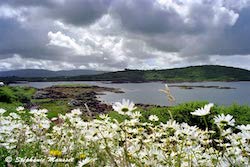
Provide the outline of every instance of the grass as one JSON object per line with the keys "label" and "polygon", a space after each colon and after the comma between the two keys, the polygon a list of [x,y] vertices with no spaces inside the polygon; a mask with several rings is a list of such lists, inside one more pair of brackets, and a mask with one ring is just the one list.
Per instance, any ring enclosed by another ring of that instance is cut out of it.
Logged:
{"label": "grass", "polygon": [[[7,110],[7,113],[14,112],[16,112],[16,108],[19,106],[22,106],[28,103],[31,103],[39,106],[39,108],[45,108],[49,110],[48,117],[48,118],[57,117],[58,113],[64,114],[68,111],[70,110],[66,100],[62,100],[42,99],[32,99],[32,97],[36,91],[36,89],[35,88],[27,87],[15,87],[3,86],[5,87],[0,87],[0,108]],[[82,84],[81,84],[83,86],[87,86]],[[74,85],[69,85],[72,86]]]}
{"label": "grass", "polygon": [[243,124],[249,124],[250,122],[250,106],[246,105],[239,105],[235,103],[231,105],[226,107],[227,106],[220,106],[216,108],[218,113],[231,114],[236,119],[236,123]]}
{"label": "grass", "polygon": [[59,100],[43,99],[34,99],[33,98],[32,103],[34,103],[40,106],[39,108],[44,108],[49,110],[48,115],[47,113],[48,118],[50,118],[57,117],[59,113],[60,114],[65,114],[68,110],[69,112],[70,108],[68,104],[67,100]]}
{"label": "grass", "polygon": [[[145,111],[139,107],[138,110],[141,111],[142,116],[141,121],[143,122],[147,122],[150,115],[154,115],[158,116],[160,122],[166,123],[170,118],[169,112],[170,110],[172,114],[174,119],[178,122],[185,122],[189,124],[190,125],[196,125],[200,127],[205,127],[203,120],[196,116],[191,115],[190,112],[192,112],[197,109],[202,107],[206,104],[208,104],[208,102],[204,101],[194,101],[196,102],[191,102],[185,103],[170,107],[153,107],[149,108]],[[250,106],[246,105],[243,105],[233,104],[229,106],[221,106],[215,105],[211,110],[211,114],[208,115],[207,118],[209,125],[211,125],[213,120],[211,119],[216,115],[221,114],[223,114],[221,113],[233,115],[236,120],[236,124],[249,124],[250,122]],[[111,111],[110,113],[109,111],[109,116],[114,119],[116,119],[120,122],[124,121],[127,117],[119,114],[115,111]]]}
{"label": "grass", "polygon": [[0,87],[0,101],[2,102],[9,103],[13,103],[18,102],[25,103],[29,101],[34,93],[36,92],[36,90],[35,88],[27,87],[23,87],[15,86],[17,87],[2,86],[4,87]]}
{"label": "grass", "polygon": [[18,106],[22,106],[22,103],[18,102],[14,103],[10,103],[0,102],[0,108],[2,108],[6,110],[8,111],[6,112],[16,112],[16,109]]}
{"label": "grass", "polygon": [[15,87],[3,86],[5,87],[0,87],[0,107],[8,111],[6,112],[15,112],[17,107],[29,102],[32,96],[36,91],[36,89],[28,87]]}

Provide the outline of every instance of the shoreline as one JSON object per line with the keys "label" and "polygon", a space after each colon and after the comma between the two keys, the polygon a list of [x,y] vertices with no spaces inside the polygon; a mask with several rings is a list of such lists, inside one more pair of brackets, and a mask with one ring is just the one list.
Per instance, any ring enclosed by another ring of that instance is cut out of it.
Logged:
{"label": "shoreline", "polygon": [[112,109],[112,106],[108,104],[104,103],[103,103],[99,100],[97,96],[106,92],[120,93],[124,93],[124,92],[117,88],[113,88],[94,86],[70,86],[64,85],[66,86],[54,86],[38,89],[37,89],[36,93],[32,96],[33,103],[30,104],[30,108],[40,108],[43,104],[49,105],[55,102],[56,101],[62,103],[68,107],[64,109],[68,112],[73,109],[78,108],[86,115],[89,116],[93,116],[100,113],[105,113]]}
{"label": "shoreline", "polygon": [[[67,112],[71,111],[73,109],[78,108],[82,111],[84,115],[89,116],[91,117],[101,113],[106,113],[112,110],[112,104],[102,101],[99,96],[105,94],[105,92],[121,93],[125,93],[124,92],[117,88],[113,88],[94,86],[78,86],[74,87],[70,86],[53,86],[49,87],[40,89],[37,89],[37,91],[33,96],[32,100],[41,101],[39,102],[30,104],[30,108],[40,108],[41,106],[44,102],[43,102],[45,99],[45,103],[49,104],[54,102],[55,101],[63,101],[69,106],[69,110],[65,112]],[[169,107],[167,106],[163,106],[155,104],[148,104],[136,103],[135,105],[143,109],[147,109],[153,107]],[[86,107],[87,104],[87,109]]]}
{"label": "shoreline", "polygon": [[198,83],[215,82],[215,83],[220,82],[226,83],[233,82],[250,82],[250,80],[209,80],[193,81],[189,80],[179,81],[171,81],[161,80],[143,81],[121,81],[103,80],[29,80],[19,80],[15,81],[5,81],[3,82],[7,85],[14,84],[24,84],[32,82],[39,82],[43,83],[48,82],[70,82],[101,82],[107,84],[119,84],[136,83],[156,83],[158,82],[166,84],[172,84],[189,83]]}

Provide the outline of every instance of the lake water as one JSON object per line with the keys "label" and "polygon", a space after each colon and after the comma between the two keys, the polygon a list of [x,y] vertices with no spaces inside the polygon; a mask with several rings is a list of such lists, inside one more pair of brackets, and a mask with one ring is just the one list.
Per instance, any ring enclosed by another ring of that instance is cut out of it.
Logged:
{"label": "lake water", "polygon": [[[233,103],[244,104],[250,105],[250,82],[203,82],[191,83],[185,82],[187,83],[179,83],[173,85],[189,85],[194,86],[196,85],[211,86],[232,87],[236,89],[225,89],[205,88],[183,89],[176,87],[170,87],[171,93],[175,97],[177,105],[179,103],[198,100],[202,101],[206,101],[222,105],[229,105]],[[164,83],[159,82],[141,83],[129,83],[115,84],[106,82],[87,82],[76,81],[72,82],[32,82],[20,84],[17,85],[27,85],[38,88],[42,88],[60,84],[73,83],[83,83],[93,85],[109,87],[119,88],[126,93],[116,93],[106,92],[105,95],[99,95],[100,100],[107,103],[111,103],[115,102],[120,101],[124,98],[129,99],[136,103],[152,104],[165,105],[169,105],[167,98],[165,94],[159,91],[159,89],[164,89]],[[174,84],[169,84],[170,86]]]}

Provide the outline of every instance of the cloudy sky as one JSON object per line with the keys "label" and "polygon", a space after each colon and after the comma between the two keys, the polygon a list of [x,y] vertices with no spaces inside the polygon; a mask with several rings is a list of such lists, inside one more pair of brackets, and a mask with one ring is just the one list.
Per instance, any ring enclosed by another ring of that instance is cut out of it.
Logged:
{"label": "cloudy sky", "polygon": [[118,70],[126,68],[141,69],[155,69],[181,67],[192,65],[215,64],[231,66],[243,68],[250,70],[250,0],[0,0],[0,71],[16,69],[22,69],[29,68],[54,70],[83,69],[110,70]]}

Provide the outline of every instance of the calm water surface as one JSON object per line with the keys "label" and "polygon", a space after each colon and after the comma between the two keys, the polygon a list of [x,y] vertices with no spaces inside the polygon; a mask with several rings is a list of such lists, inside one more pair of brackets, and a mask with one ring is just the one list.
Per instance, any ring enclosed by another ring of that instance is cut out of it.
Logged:
{"label": "calm water surface", "polygon": [[[170,87],[171,92],[176,99],[176,103],[180,103],[185,102],[198,100],[211,102],[222,105],[229,105],[233,103],[244,104],[250,105],[250,82],[203,82],[191,83],[185,82],[187,83],[178,83],[178,85],[189,85],[193,86],[196,85],[211,86],[215,86],[232,87],[237,89],[223,89],[205,88],[183,89],[176,87]],[[126,93],[114,93],[108,92],[104,95],[99,95],[99,97],[103,102],[110,103],[120,101],[124,98],[129,99],[136,103],[153,104],[164,105],[168,105],[167,98],[159,89],[164,89],[164,83],[159,82],[143,83],[129,83],[115,84],[106,82],[81,82],[76,81],[72,82],[31,82],[17,85],[27,85],[38,88],[42,88],[60,84],[73,83],[83,83],[100,86],[119,88]]]}

